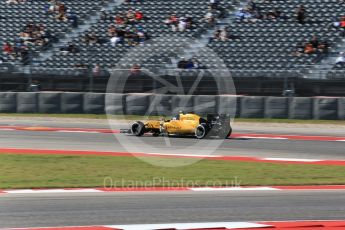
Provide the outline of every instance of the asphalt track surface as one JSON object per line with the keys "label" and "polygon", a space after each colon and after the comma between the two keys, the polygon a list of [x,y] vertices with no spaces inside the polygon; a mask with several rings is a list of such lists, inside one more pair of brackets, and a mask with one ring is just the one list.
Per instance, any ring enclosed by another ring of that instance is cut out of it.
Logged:
{"label": "asphalt track surface", "polygon": [[345,191],[262,191],[258,192],[244,191],[240,192],[188,192],[122,193],[101,194],[25,195],[1,195],[0,202],[0,226],[4,228],[9,227],[40,227],[97,225],[167,223],[201,222],[246,221],[273,220],[317,220],[344,219],[345,207]]}
{"label": "asphalt track surface", "polygon": [[[315,141],[274,140],[270,139],[226,139],[213,153],[214,155],[235,156],[270,157],[287,158],[318,159],[345,160],[345,142],[323,141],[325,142]],[[121,145],[115,135],[125,135],[123,134],[78,133],[40,132],[42,131],[8,131],[4,130],[0,132],[0,148],[22,148],[45,149],[70,150],[110,151],[116,152],[128,151],[124,147],[126,144]],[[200,150],[197,140],[186,138],[171,138],[171,147],[165,146],[165,138],[161,137],[156,137],[148,136],[140,138],[147,144],[140,147],[140,152],[147,153],[167,153],[172,154],[176,152],[176,154],[198,154]],[[135,137],[127,136],[131,140],[135,143]],[[187,153],[183,148],[190,148]],[[214,140],[201,140],[204,141],[213,141]]]}
{"label": "asphalt track surface", "polygon": [[[257,221],[302,220],[328,220],[345,219],[345,190],[333,191],[294,191],[196,192],[146,192],[86,194],[0,194],[0,228],[15,227],[83,226],[90,225],[138,224],[189,222]],[[214,154],[219,155],[266,157],[303,158],[308,159],[345,159],[345,142],[276,140],[266,139],[229,139],[224,141]],[[11,131],[1,130],[0,135],[0,148],[26,148],[72,150],[117,151],[126,151],[113,134],[85,133],[70,133],[27,131]],[[249,126],[235,130],[239,132],[250,132],[292,134],[327,135],[344,135],[345,129],[335,127],[328,130],[297,128],[261,127]],[[89,123],[85,122],[75,123],[65,123],[50,121],[14,121],[10,122],[2,120],[0,125],[16,125],[97,128],[107,128],[107,123],[101,122]],[[160,146],[163,153],[172,153],[164,145],[164,138],[148,137],[142,137],[153,146]],[[190,145],[192,139],[176,138],[172,141],[176,148],[183,148]],[[142,148],[142,152],[152,152],[149,145]],[[196,145],[193,151],[187,154],[198,154],[198,149]]]}

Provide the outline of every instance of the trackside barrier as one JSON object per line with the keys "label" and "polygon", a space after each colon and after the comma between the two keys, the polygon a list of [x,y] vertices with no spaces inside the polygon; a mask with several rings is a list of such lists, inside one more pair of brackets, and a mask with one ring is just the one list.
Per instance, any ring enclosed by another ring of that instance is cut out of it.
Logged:
{"label": "trackside barrier", "polygon": [[126,95],[126,114],[135,115],[150,115],[149,107],[150,105],[150,99],[151,95],[149,94],[130,94]]}
{"label": "trackside barrier", "polygon": [[172,111],[172,102],[173,96],[169,95],[153,94],[150,99],[149,111],[151,111],[151,115],[162,116],[171,116],[173,115],[171,111]]}
{"label": "trackside barrier", "polygon": [[82,114],[83,112],[83,96],[85,96],[81,93],[62,93],[61,96],[61,113],[70,114]]}
{"label": "trackside barrier", "polygon": [[338,103],[339,103],[338,108],[338,119],[343,120],[345,120],[345,98],[339,98]]}
{"label": "trackside barrier", "polygon": [[83,110],[85,114],[104,114],[105,112],[104,106],[105,102],[105,94],[89,93],[85,93],[83,99]]}
{"label": "trackside barrier", "polygon": [[262,118],[264,117],[265,109],[265,97],[242,97],[241,99],[241,103],[240,116],[243,118]]}
{"label": "trackside barrier", "polygon": [[17,98],[16,93],[8,92],[4,93],[2,93],[0,99],[0,112],[4,112],[4,113],[8,112],[9,113],[16,112],[16,104]]}
{"label": "trackside barrier", "polygon": [[125,109],[126,109],[124,105],[126,104],[125,101],[126,96],[123,94],[118,94],[110,93],[105,95],[105,110],[107,114],[114,115],[121,115],[125,113]]}
{"label": "trackside barrier", "polygon": [[66,93],[44,92],[35,93],[27,92],[13,93],[15,92],[0,92],[0,113],[63,113],[76,114],[80,113],[89,114],[103,114],[106,112],[110,114],[149,115],[161,115],[170,116],[176,114],[180,111],[193,112],[205,115],[209,113],[231,114],[234,118],[236,110],[236,117],[251,118],[278,118],[301,119],[316,119],[345,120],[345,98],[322,98],[318,97],[314,98],[300,97],[291,98],[275,97],[254,97],[227,95],[211,96],[200,95],[196,96],[188,95],[131,94],[113,94],[91,93]]}
{"label": "trackside barrier", "polygon": [[[40,93],[30,93],[24,92],[22,93],[17,93],[16,110],[17,113],[37,113],[38,111],[38,94]],[[0,95],[2,95],[1,93]],[[14,103],[13,101],[12,103]]]}
{"label": "trackside barrier", "polygon": [[194,109],[193,111],[198,114],[213,114],[217,113],[217,96],[207,95],[199,95],[197,96],[193,96],[194,102],[193,100]]}
{"label": "trackside barrier", "polygon": [[288,98],[282,97],[266,97],[265,102],[265,112],[264,117],[267,118],[271,118],[275,119],[286,118],[288,117],[288,111],[289,107],[288,102]]}
{"label": "trackside barrier", "polygon": [[230,114],[232,118],[233,117],[240,117],[241,105],[241,97],[230,95],[219,95],[217,98],[217,112],[220,114]]}
{"label": "trackside barrier", "polygon": [[304,119],[308,120],[309,119],[313,119],[313,98],[299,98],[295,97],[297,98],[292,98],[290,99],[289,108],[289,117],[287,118],[294,119]]}
{"label": "trackside barrier", "polygon": [[194,96],[190,95],[173,95],[172,98],[172,114],[178,114],[180,110],[181,111],[185,111],[187,112],[194,111]]}
{"label": "trackside barrier", "polygon": [[39,93],[38,96],[38,112],[41,113],[61,113],[61,101],[60,103],[61,98],[61,94],[59,93]]}
{"label": "trackside barrier", "polygon": [[314,99],[314,119],[325,120],[334,120],[338,119],[338,99],[336,98],[318,98]]}

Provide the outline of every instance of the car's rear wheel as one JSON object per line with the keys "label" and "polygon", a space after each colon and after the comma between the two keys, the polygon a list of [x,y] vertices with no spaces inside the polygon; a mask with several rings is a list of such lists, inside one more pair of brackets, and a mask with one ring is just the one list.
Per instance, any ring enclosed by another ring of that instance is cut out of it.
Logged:
{"label": "car's rear wheel", "polygon": [[134,123],[133,123],[131,128],[132,134],[136,136],[140,136],[144,135],[145,131],[145,127],[144,123],[143,123],[139,121]]}
{"label": "car's rear wheel", "polygon": [[203,139],[207,136],[208,132],[209,131],[207,126],[203,124],[201,124],[196,128],[195,133],[195,135],[197,139]]}
{"label": "car's rear wheel", "polygon": [[222,128],[219,132],[218,134],[219,138],[224,139],[226,139],[231,136],[232,132],[232,130],[231,126],[230,126],[226,128]]}

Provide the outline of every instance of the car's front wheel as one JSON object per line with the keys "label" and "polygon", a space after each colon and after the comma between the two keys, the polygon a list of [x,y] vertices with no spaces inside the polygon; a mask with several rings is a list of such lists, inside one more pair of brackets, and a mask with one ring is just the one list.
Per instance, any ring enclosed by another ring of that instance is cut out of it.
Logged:
{"label": "car's front wheel", "polygon": [[136,136],[140,136],[144,135],[145,131],[145,127],[144,123],[143,123],[139,121],[138,121],[134,123],[133,122],[131,129],[132,134]]}

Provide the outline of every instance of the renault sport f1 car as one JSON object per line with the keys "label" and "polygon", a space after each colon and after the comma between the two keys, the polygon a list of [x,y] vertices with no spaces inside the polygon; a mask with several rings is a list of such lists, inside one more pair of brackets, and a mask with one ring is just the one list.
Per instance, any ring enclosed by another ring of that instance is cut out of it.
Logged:
{"label": "renault sport f1 car", "polygon": [[163,135],[164,134],[168,135],[189,136],[194,136],[198,139],[202,139],[207,137],[216,136],[220,138],[226,138],[231,135],[232,129],[230,123],[230,116],[222,114],[223,115],[215,115],[209,114],[206,119],[198,115],[191,113],[185,114],[181,112],[179,115],[170,120],[165,120],[161,121],[157,120],[153,120],[145,122],[138,121],[132,124],[131,129],[131,133],[136,136],[141,136],[147,133],[151,133],[155,136]]}

